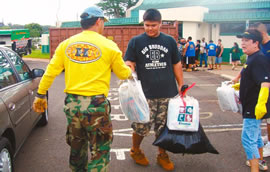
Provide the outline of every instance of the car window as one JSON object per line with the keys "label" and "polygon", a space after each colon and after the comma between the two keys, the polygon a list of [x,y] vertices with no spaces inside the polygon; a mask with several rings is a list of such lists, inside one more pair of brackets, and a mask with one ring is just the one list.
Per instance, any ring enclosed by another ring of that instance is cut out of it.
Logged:
{"label": "car window", "polygon": [[4,56],[4,55],[0,50],[0,88],[4,88],[5,87],[16,83],[16,76],[11,66],[8,61]]}
{"label": "car window", "polygon": [[20,57],[21,56],[19,56],[15,53],[11,51],[6,50],[6,52],[8,55],[10,59],[14,65],[19,74],[19,76],[22,81],[26,80],[30,78],[30,71],[28,67]]}

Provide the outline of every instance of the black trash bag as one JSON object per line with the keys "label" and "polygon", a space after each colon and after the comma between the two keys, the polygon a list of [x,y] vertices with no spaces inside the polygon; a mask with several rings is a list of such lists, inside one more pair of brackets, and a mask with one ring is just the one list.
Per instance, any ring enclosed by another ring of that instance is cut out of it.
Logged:
{"label": "black trash bag", "polygon": [[202,124],[199,124],[199,128],[197,132],[178,131],[170,130],[169,130],[167,126],[165,126],[159,137],[154,141],[153,145],[158,146],[164,149],[173,153],[194,154],[198,154],[207,153],[207,152],[215,154],[219,154],[217,150],[212,146],[207,137],[201,125]]}

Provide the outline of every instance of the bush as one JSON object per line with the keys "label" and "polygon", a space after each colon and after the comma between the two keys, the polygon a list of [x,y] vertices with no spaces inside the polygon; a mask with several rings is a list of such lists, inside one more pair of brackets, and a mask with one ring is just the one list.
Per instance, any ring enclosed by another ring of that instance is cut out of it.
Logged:
{"label": "bush", "polygon": [[247,58],[246,54],[243,54],[240,58],[240,60],[241,64],[245,64],[247,59]]}

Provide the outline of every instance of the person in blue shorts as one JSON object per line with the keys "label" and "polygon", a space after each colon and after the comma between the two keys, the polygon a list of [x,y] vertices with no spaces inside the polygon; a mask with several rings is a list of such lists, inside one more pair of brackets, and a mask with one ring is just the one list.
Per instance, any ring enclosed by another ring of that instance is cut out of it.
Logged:
{"label": "person in blue shorts", "polygon": [[261,130],[260,126],[263,119],[270,117],[269,109],[270,110],[269,92],[270,84],[270,70],[269,66],[270,64],[267,58],[260,50],[260,45],[262,41],[262,37],[261,33],[257,30],[252,29],[248,29],[242,34],[237,36],[238,38],[242,38],[242,49],[245,54],[248,55],[248,59],[241,72],[240,89],[240,100],[242,104],[243,110],[242,114],[243,118],[242,140],[242,144],[246,154],[247,158],[246,165],[250,166],[252,171],[267,170],[268,168],[266,163],[263,159],[263,148],[264,144],[261,137]]}
{"label": "person in blue shorts", "polygon": [[[217,69],[221,70],[222,56],[224,48],[221,42],[222,42],[220,38],[218,41],[218,42],[216,54],[215,67]],[[219,68],[218,66],[219,64]]]}

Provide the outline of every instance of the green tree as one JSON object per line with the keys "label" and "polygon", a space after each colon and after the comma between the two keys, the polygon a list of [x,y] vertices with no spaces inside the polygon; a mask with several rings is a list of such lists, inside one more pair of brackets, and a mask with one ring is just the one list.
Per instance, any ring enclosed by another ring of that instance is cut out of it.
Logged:
{"label": "green tree", "polygon": [[102,0],[96,5],[98,6],[103,10],[104,10],[105,15],[111,18],[118,18],[125,17],[125,13],[126,9],[127,9],[135,5],[139,0]]}
{"label": "green tree", "polygon": [[13,26],[10,22],[8,25],[11,29],[24,29],[24,25],[14,24]]}
{"label": "green tree", "polygon": [[30,35],[30,37],[40,37],[42,33],[42,26],[36,23],[31,23],[24,26],[25,29],[29,29]]}
{"label": "green tree", "polygon": [[54,27],[55,26],[46,25],[42,25],[42,33],[49,32],[49,29]]}
{"label": "green tree", "polygon": [[4,26],[0,27],[0,29],[6,30],[4,29],[10,29],[10,27],[8,26]]}

